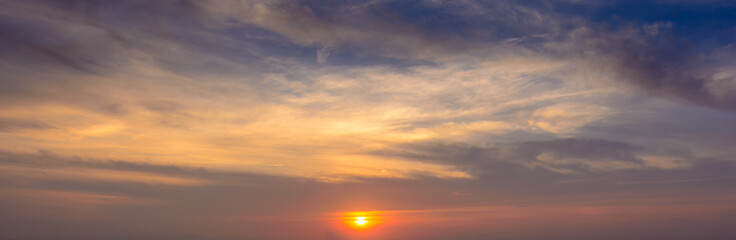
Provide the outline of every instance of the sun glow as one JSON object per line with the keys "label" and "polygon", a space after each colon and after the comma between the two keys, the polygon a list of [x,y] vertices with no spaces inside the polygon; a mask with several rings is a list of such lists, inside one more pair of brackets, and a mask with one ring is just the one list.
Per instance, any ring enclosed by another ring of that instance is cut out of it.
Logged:
{"label": "sun glow", "polygon": [[367,223],[369,222],[365,220],[365,217],[357,217],[355,221],[355,222],[357,225],[361,225],[361,226],[366,224]]}
{"label": "sun glow", "polygon": [[373,227],[377,224],[381,222],[377,212],[349,212],[344,214],[343,218],[345,225],[353,229],[359,230],[363,230],[368,229]]}

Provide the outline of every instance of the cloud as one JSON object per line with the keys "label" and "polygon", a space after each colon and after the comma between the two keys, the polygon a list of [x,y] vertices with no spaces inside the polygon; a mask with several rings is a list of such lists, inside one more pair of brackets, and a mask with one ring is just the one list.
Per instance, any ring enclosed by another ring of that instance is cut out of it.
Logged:
{"label": "cloud", "polygon": [[1,119],[0,120],[0,131],[12,131],[28,129],[45,129],[50,127],[41,122],[35,121],[31,121],[12,119],[7,119],[3,118]]}
{"label": "cloud", "polygon": [[[488,40],[506,39],[536,32],[541,32],[556,22],[546,21],[545,16],[532,9],[504,1],[480,3],[472,1],[454,2],[440,2],[423,1],[409,2],[377,1],[361,2],[349,1],[339,2],[279,1],[266,3],[254,1],[211,1],[198,4],[213,15],[255,25],[277,33],[300,45],[315,45],[332,48],[336,51],[355,49],[363,54],[374,55],[400,59],[415,58],[434,60],[450,59],[479,48],[483,49],[493,46]],[[489,29],[482,29],[482,26],[494,26]],[[433,17],[422,17],[420,13],[426,14]]]}
{"label": "cloud", "polygon": [[[619,238],[689,236],[716,239],[731,228],[734,178],[734,87],[733,8],[724,2],[546,1],[129,1],[119,2],[34,0],[0,2],[0,193],[0,224],[10,229],[10,237],[36,239],[176,239],[351,239],[330,223],[333,212],[377,209],[408,221],[394,228],[403,235],[384,238],[429,238],[422,233],[455,239],[540,238],[529,231],[554,239]],[[591,231],[565,234],[560,229],[571,226]]]}
{"label": "cloud", "polygon": [[124,182],[141,184],[183,186],[194,186],[211,184],[213,182],[197,176],[196,171],[187,171],[175,166],[160,166],[118,161],[85,160],[61,157],[41,150],[40,154],[21,154],[2,152],[0,162],[0,171],[15,181],[26,182],[68,181],[75,182],[95,181],[110,182]]}
{"label": "cloud", "polygon": [[[15,9],[19,12],[46,12],[50,18],[65,20],[56,22],[43,18],[16,15],[11,11],[5,11],[6,16],[37,27],[20,29],[17,24],[7,23],[5,38],[11,48],[6,49],[8,54],[35,61],[52,62],[81,71],[103,73],[131,61],[130,56],[149,56],[164,67],[205,70],[202,66],[217,64],[221,67],[231,69],[244,67],[228,66],[227,61],[244,62],[265,69],[273,69],[275,65],[258,62],[265,58],[282,57],[309,49],[317,53],[311,56],[320,64],[328,59],[325,49],[331,49],[329,56],[339,62],[347,62],[348,57],[368,59],[372,56],[410,60],[414,59],[440,63],[471,58],[483,59],[505,57],[510,53],[521,53],[574,62],[616,77],[608,77],[613,84],[624,81],[657,95],[721,109],[732,109],[733,77],[723,68],[734,60],[718,52],[732,52],[728,46],[718,46],[717,50],[702,52],[698,47],[699,42],[678,41],[679,24],[689,24],[678,19],[651,22],[607,20],[607,11],[614,11],[625,3],[604,4],[555,2],[545,5],[500,1],[489,3],[472,1],[399,3],[390,1],[375,1],[366,3],[344,2],[339,3],[220,1],[190,3],[186,1],[158,3],[144,11],[136,11],[137,17],[120,22],[122,10],[139,8],[144,2],[131,2],[108,7],[91,2],[80,1],[73,4],[46,2],[39,4],[8,2],[6,9]],[[206,58],[205,63],[183,60],[177,50],[184,48],[198,53],[200,60],[203,52],[226,62]],[[556,11],[562,6],[588,9],[605,20]],[[39,42],[38,34],[55,35],[52,39],[66,40]],[[691,11],[698,13],[709,8],[707,4],[693,6]],[[288,54],[278,54],[273,42],[279,45]],[[272,37],[270,44],[263,43],[258,37]],[[678,7],[676,3],[663,3],[666,8]],[[153,24],[145,24],[137,19],[152,19]],[[238,35],[222,31],[241,29]],[[439,17],[426,18],[417,13],[424,13]],[[92,45],[87,39],[101,39]],[[95,49],[105,49],[105,55]],[[56,10],[48,6],[62,6]],[[247,71],[251,76],[258,71]],[[169,15],[163,9],[172,11]]]}
{"label": "cloud", "polygon": [[[698,52],[696,45],[679,39],[673,29],[673,22],[657,22],[637,26],[625,27],[615,30],[602,30],[600,26],[583,27],[568,34],[568,39],[558,43],[553,42],[548,44],[550,48],[568,55],[578,55],[580,59],[594,63],[591,67],[595,69],[602,69],[612,74],[617,81],[632,83],[636,86],[648,92],[669,98],[694,104],[728,110],[733,110],[734,91],[731,86],[735,80],[719,65],[734,61],[714,54]],[[727,48],[714,51],[731,51]],[[560,45],[569,46],[560,49]],[[724,86],[720,90],[716,86]]]}
{"label": "cloud", "polygon": [[[313,4],[302,2],[283,2],[261,3],[244,1],[201,3],[203,8],[214,14],[219,14],[278,33],[295,43],[306,46],[330,47],[336,56],[341,51],[357,51],[362,54],[404,59],[422,59],[437,62],[444,62],[471,57],[490,58],[503,56],[509,52],[524,52],[583,64],[595,71],[605,71],[613,84],[624,82],[654,94],[695,104],[733,111],[734,80],[722,66],[729,65],[734,60],[719,56],[718,52],[731,52],[727,46],[706,52],[700,52],[698,44],[711,36],[701,36],[705,39],[694,42],[680,41],[678,30],[690,23],[675,19],[650,22],[635,19],[618,21],[606,19],[626,3],[598,4],[586,2],[556,2],[536,5],[502,1],[489,2],[471,1],[456,2],[430,1],[403,4],[390,1],[377,1],[366,3],[349,2]],[[600,16],[585,16],[555,11],[565,7],[585,8]],[[691,6],[691,11],[698,14],[713,7],[706,4]],[[679,8],[679,3],[662,3],[664,8]],[[417,13],[439,16],[435,18],[419,17]],[[321,49],[317,55],[318,63],[325,56]]]}
{"label": "cloud", "polygon": [[324,47],[317,50],[317,57],[316,61],[320,64],[324,64],[327,60],[331,53],[331,51],[328,47]]}
{"label": "cloud", "polygon": [[588,124],[604,118],[609,115],[609,111],[607,108],[599,106],[574,103],[562,103],[555,105],[546,107],[535,110],[529,122],[529,124],[547,132],[562,134],[568,133]]}
{"label": "cloud", "polygon": [[[676,173],[654,169],[649,172],[614,171],[607,181],[592,179],[580,182],[556,183],[550,180],[566,179],[555,173],[553,179],[540,172],[509,171],[505,177],[451,180],[427,177],[412,179],[365,178],[360,182],[323,183],[305,179],[211,171],[170,166],[134,164],[124,162],[58,158],[46,152],[33,155],[14,155],[4,152],[2,165],[14,164],[43,169],[62,169],[72,167],[94,169],[111,169],[217,180],[213,184],[188,186],[140,184],[125,182],[53,180],[32,184],[7,181],[7,174],[0,181],[4,214],[0,219],[15,227],[6,234],[39,238],[84,239],[93,236],[128,236],[132,233],[139,237],[162,236],[169,234],[200,235],[214,238],[268,236],[279,239],[289,239],[299,236],[311,236],[326,238],[341,236],[340,225],[331,225],[335,218],[327,213],[358,209],[380,210],[386,214],[386,226],[393,228],[392,233],[406,235],[425,233],[416,228],[431,226],[435,229],[462,222],[465,227],[437,231],[434,235],[481,234],[487,233],[466,224],[470,220],[487,230],[488,224],[501,222],[513,226],[539,226],[541,219],[582,219],[590,225],[639,222],[661,223],[680,216],[696,217],[699,223],[716,223],[724,213],[731,213],[733,197],[723,191],[724,187],[732,185],[733,178],[703,179],[688,182],[678,181],[687,176],[698,177],[732,173],[734,164],[715,160],[703,160],[693,168],[680,170]],[[561,145],[568,147],[565,157],[612,156],[626,160],[626,152],[637,150],[629,145],[607,141],[574,139],[568,140],[526,143],[530,149],[551,149]],[[694,189],[706,195],[694,195],[672,199],[671,194]],[[187,226],[188,231],[170,231],[169,226]],[[285,227],[293,230],[276,233],[271,232]],[[531,184],[518,184],[520,178],[527,179]],[[508,230],[507,234],[518,235],[511,228],[498,228]],[[35,222],[34,228],[25,227],[27,222]],[[613,229],[631,229],[625,224]],[[473,194],[456,195],[457,190]],[[504,186],[517,191],[502,191]],[[557,221],[541,221],[555,225]],[[502,172],[515,168],[496,169]],[[631,191],[643,193],[630,196]],[[48,230],[39,233],[38,227]],[[599,219],[594,224],[589,219]],[[91,233],[90,226],[96,226]]]}
{"label": "cloud", "polygon": [[521,171],[525,168],[535,169],[537,168],[552,172],[564,174],[576,174],[624,169],[640,169],[645,167],[642,160],[636,156],[643,148],[623,143],[597,139],[583,139],[570,138],[542,141],[531,141],[496,147],[483,147],[461,144],[424,143],[408,144],[393,151],[389,150],[376,153],[383,155],[394,155],[422,161],[437,162],[454,166],[472,173],[477,176],[499,174],[506,175],[505,171]]}

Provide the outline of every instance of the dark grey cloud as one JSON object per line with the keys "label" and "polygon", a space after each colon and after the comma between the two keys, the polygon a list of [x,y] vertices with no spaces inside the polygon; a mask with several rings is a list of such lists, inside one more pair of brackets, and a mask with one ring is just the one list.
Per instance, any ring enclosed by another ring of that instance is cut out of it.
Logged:
{"label": "dark grey cloud", "polygon": [[28,129],[32,130],[47,129],[52,127],[40,121],[21,120],[17,119],[7,118],[0,118],[0,131],[7,131],[24,130]]}
{"label": "dark grey cloud", "polygon": [[562,49],[553,49],[558,45],[552,44],[553,51],[557,51],[561,54],[595,63],[592,69],[608,69],[617,81],[631,83],[652,94],[693,104],[731,111],[735,109],[736,92],[733,91],[733,84],[736,80],[733,76],[716,76],[725,69],[721,65],[733,63],[732,59],[719,57],[717,52],[724,51],[733,52],[727,48],[706,52],[699,51],[697,45],[680,37],[674,30],[671,22],[657,22],[639,25],[630,23],[616,28],[592,24],[571,33],[560,45],[567,45]]}
{"label": "dark grey cloud", "polygon": [[427,161],[457,166],[461,169],[479,175],[506,174],[508,170],[519,171],[525,171],[529,168],[533,171],[540,170],[553,172],[558,171],[589,172],[602,170],[585,163],[604,162],[613,164],[617,162],[629,164],[629,168],[643,166],[643,161],[634,155],[644,148],[625,143],[598,139],[582,139],[571,138],[551,140],[522,142],[506,146],[488,147],[481,147],[459,143],[455,144],[435,143],[424,143],[401,146],[395,151],[384,151],[375,153],[380,155],[397,156],[420,161]]}
{"label": "dark grey cloud", "polygon": [[[591,138],[602,138],[615,139],[616,141],[646,143],[650,145],[657,143],[676,141],[688,141],[688,147],[695,149],[710,149],[714,151],[729,151],[731,146],[736,142],[736,128],[731,127],[736,121],[736,113],[710,108],[704,108],[692,105],[659,108],[649,105],[641,105],[632,110],[627,114],[620,115],[583,127],[581,135]],[[633,101],[641,101],[639,98]],[[663,147],[668,144],[662,144]]]}
{"label": "dark grey cloud", "polygon": [[[565,58],[580,59],[594,64],[589,66],[594,69],[607,69],[612,76],[621,82],[632,84],[651,94],[697,105],[732,111],[736,108],[736,92],[733,86],[736,80],[733,75],[718,75],[729,69],[725,66],[734,65],[734,58],[724,57],[723,53],[733,54],[733,48],[730,43],[736,38],[736,22],[727,14],[734,9],[733,5],[725,5],[721,2],[702,3],[673,1],[669,2],[625,1],[616,1],[604,4],[593,2],[582,1],[578,3],[565,3],[553,10],[554,13],[562,13],[561,18],[580,17],[581,22],[568,30],[560,31],[557,39],[548,39],[542,42],[543,48]],[[586,11],[571,12],[560,8],[563,6]],[[653,9],[646,12],[642,9]]]}
{"label": "dark grey cloud", "polygon": [[30,2],[6,1],[2,3],[4,9],[0,14],[0,26],[2,47],[0,51],[6,56],[3,61],[22,66],[44,69],[50,69],[62,67],[90,74],[101,74],[120,61],[118,57],[120,46],[126,42],[124,37],[120,35],[121,31],[107,29],[90,21],[87,17],[68,12],[61,11],[46,4],[30,4]]}

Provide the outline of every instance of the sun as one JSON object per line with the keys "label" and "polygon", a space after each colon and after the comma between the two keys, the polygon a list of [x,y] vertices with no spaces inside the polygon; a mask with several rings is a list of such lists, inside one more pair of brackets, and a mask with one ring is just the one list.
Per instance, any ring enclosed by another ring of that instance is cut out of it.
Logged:
{"label": "sun", "polygon": [[369,212],[350,212],[344,213],[343,221],[346,226],[353,229],[358,230],[366,230],[372,228],[381,222],[380,218],[377,211],[373,211]]}
{"label": "sun", "polygon": [[368,223],[368,221],[364,219],[366,219],[366,217],[356,217],[356,220],[354,221],[356,225],[362,226]]}

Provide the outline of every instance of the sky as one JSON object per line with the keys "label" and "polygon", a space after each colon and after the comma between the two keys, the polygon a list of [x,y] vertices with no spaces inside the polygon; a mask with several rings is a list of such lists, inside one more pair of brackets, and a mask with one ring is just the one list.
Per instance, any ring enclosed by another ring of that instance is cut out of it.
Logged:
{"label": "sky", "polygon": [[419,239],[423,240],[622,239],[732,239],[736,234],[736,96],[736,2],[714,0],[595,1],[591,0],[363,0],[266,1],[228,0],[97,1],[93,0],[0,0],[0,239],[26,240],[160,240]]}

